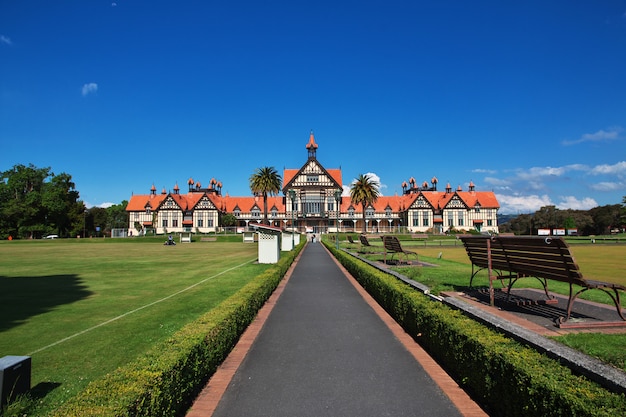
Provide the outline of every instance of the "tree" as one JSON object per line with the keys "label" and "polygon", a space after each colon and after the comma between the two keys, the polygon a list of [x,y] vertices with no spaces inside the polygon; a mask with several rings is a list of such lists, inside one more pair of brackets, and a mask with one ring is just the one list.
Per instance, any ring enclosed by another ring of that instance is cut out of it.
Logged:
{"label": "tree", "polygon": [[619,203],[614,205],[608,205],[596,207],[590,210],[589,213],[593,219],[594,229],[593,234],[609,234],[611,229],[618,226],[620,223],[620,216],[622,207]]}
{"label": "tree", "polygon": [[267,203],[268,195],[277,195],[281,188],[281,183],[282,179],[274,167],[264,167],[260,168],[257,168],[254,174],[250,178],[250,189],[254,195],[261,195],[263,198],[264,222],[265,224],[269,224],[268,217],[268,210]]}
{"label": "tree", "polygon": [[363,233],[367,233],[366,226],[366,208],[370,205],[377,201],[378,197],[380,196],[379,187],[380,186],[378,182],[370,178],[370,176],[365,174],[360,174],[351,185],[350,194],[351,201],[356,204],[360,204],[362,206],[363,218]]}
{"label": "tree", "polygon": [[129,215],[126,211],[126,207],[128,204],[128,200],[123,200],[121,204],[113,205],[107,208],[106,209],[107,214],[106,231],[110,232],[113,228],[126,228],[129,223]]}
{"label": "tree", "polygon": [[0,236],[4,238],[9,236],[35,238],[52,232],[66,237],[73,226],[73,210],[79,196],[69,174],[63,173],[56,175],[48,168],[38,168],[31,164],[28,166],[16,165],[10,170],[0,173]]}
{"label": "tree", "polygon": [[626,225],[626,196],[624,196],[622,202],[621,212],[620,217],[620,227],[623,229]]}
{"label": "tree", "polygon": [[237,219],[233,214],[229,213],[224,213],[220,218],[221,226],[226,227],[231,227],[236,225],[237,223]]}

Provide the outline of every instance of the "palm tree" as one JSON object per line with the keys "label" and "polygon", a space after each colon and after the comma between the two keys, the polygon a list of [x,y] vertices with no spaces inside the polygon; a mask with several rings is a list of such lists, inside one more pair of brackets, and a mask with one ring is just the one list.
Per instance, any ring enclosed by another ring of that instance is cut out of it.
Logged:
{"label": "palm tree", "polygon": [[264,215],[264,223],[269,225],[268,216],[268,212],[267,201],[268,195],[277,195],[280,191],[282,179],[274,167],[264,167],[256,169],[254,174],[250,178],[250,189],[254,195],[263,195]]}
{"label": "palm tree", "polygon": [[350,197],[353,202],[362,206],[363,216],[363,233],[367,233],[366,226],[366,207],[377,201],[378,197],[380,196],[379,187],[379,183],[366,174],[360,174],[352,183],[350,191]]}

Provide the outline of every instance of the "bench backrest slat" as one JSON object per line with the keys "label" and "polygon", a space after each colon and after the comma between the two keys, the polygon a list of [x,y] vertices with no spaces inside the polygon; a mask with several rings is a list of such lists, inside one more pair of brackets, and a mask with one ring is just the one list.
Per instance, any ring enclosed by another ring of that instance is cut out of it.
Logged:
{"label": "bench backrest slat", "polygon": [[403,250],[399,241],[396,236],[382,236],[382,238],[384,245],[385,249],[394,252],[403,252]]}
{"label": "bench backrest slat", "polygon": [[525,236],[500,236],[491,238],[486,236],[466,236],[461,237],[471,262],[481,268],[488,268],[487,239],[490,239],[492,268],[496,270],[504,270],[521,275],[538,277],[570,283],[571,282],[584,285],[585,281],[583,276],[571,253],[568,244],[561,238],[549,238]]}

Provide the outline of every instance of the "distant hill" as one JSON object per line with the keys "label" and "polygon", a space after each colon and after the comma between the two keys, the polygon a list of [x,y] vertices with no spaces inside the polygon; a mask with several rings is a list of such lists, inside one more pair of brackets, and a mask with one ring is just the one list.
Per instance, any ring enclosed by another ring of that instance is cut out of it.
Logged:
{"label": "distant hill", "polygon": [[516,218],[517,216],[518,218],[518,214],[498,214],[497,217],[498,225],[502,225],[505,224],[511,220]]}

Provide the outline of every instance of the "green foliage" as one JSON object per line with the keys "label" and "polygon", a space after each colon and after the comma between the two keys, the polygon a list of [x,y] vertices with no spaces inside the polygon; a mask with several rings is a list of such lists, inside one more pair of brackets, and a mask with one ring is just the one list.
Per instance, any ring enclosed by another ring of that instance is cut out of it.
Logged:
{"label": "green foliage", "polygon": [[263,197],[264,223],[268,225],[268,208],[267,201],[268,195],[276,195],[280,191],[282,179],[274,167],[263,167],[261,168],[257,168],[254,174],[249,178],[250,189],[254,195],[260,195]]}
{"label": "green foliage", "polygon": [[284,254],[277,264],[268,269],[216,308],[174,334],[171,338],[156,346],[142,357],[89,384],[83,392],[74,397],[53,413],[53,416],[172,416],[181,415],[189,406],[202,387],[234,346],[242,333],[274,290],[303,246],[303,241],[295,250]]}
{"label": "green foliage", "polygon": [[367,233],[366,226],[366,208],[370,205],[377,201],[377,200],[380,195],[379,189],[380,185],[377,181],[373,180],[368,174],[360,174],[354,181],[352,185],[351,184],[350,195],[351,201],[362,206],[363,224],[363,233]]}
{"label": "green foliage", "polygon": [[410,334],[492,415],[525,417],[531,415],[570,416],[603,416],[626,415],[626,396],[612,393],[585,378],[573,374],[570,369],[549,358],[470,319],[440,303],[432,302],[425,296],[390,275],[376,269],[344,252],[336,251],[332,245],[327,245],[341,263],[395,320]]}
{"label": "green foliage", "polygon": [[75,188],[70,175],[63,173],[56,175],[48,168],[38,168],[31,164],[29,166],[17,165],[11,169],[0,173],[0,238],[11,236],[19,238],[35,238],[51,233],[66,235],[70,232],[74,217],[73,205],[77,202],[79,195]]}
{"label": "green foliage", "polygon": [[234,215],[230,213],[225,213],[227,214],[222,214],[220,218],[220,226],[227,227],[235,226],[237,223],[237,219]]}

